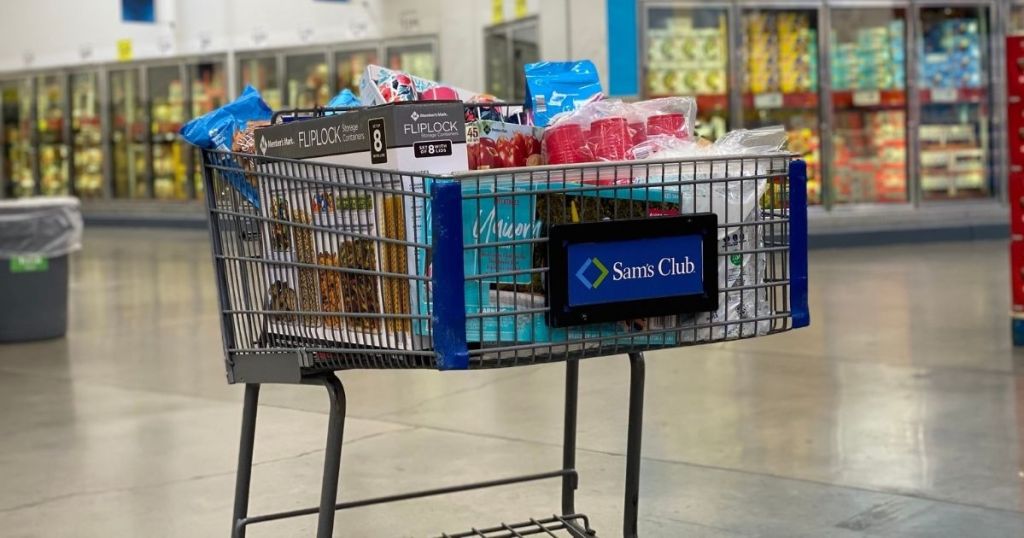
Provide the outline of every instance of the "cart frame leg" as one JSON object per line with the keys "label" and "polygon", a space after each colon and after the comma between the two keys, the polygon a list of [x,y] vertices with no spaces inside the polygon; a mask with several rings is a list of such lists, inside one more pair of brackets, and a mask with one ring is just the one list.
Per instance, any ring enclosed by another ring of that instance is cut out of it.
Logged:
{"label": "cart frame leg", "polygon": [[578,403],[579,365],[579,359],[568,359],[566,363],[566,379],[563,450],[563,471],[574,471],[562,477],[562,515],[570,515],[575,513],[575,491],[578,486],[578,476],[575,472],[575,467]]}
{"label": "cart frame leg", "polygon": [[236,538],[245,538],[246,529],[242,520],[247,517],[253,459],[257,410],[260,388],[260,384],[246,384],[243,411],[234,500],[234,505],[231,537]]}
{"label": "cart frame leg", "polygon": [[638,536],[638,515],[641,449],[643,422],[643,409],[645,374],[645,361],[642,353],[630,353],[630,386],[628,416],[625,491],[623,534],[625,538],[634,538]]}
{"label": "cart frame leg", "polygon": [[344,425],[346,413],[346,397],[343,385],[338,377],[332,373],[307,379],[302,382],[309,384],[322,384],[327,390],[330,401],[330,407],[320,502],[318,515],[317,538],[331,538],[333,533],[339,484]]}

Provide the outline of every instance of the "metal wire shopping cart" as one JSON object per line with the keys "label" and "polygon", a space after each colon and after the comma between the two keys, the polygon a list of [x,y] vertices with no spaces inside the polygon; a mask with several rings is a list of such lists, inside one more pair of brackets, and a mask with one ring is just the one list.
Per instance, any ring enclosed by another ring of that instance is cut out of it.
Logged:
{"label": "metal wire shopping cart", "polygon": [[[644,376],[643,351],[763,336],[807,325],[806,164],[788,153],[491,170],[440,176],[205,151],[205,177],[228,381],[246,384],[232,535],[242,537],[249,524],[318,513],[318,538],[331,536],[336,510],[539,480],[561,480],[561,507],[556,515],[443,536],[596,536],[586,516],[577,513],[575,455],[579,359],[628,353],[631,365],[623,535],[636,537]],[[512,367],[554,362],[566,363],[563,462],[551,472],[338,503],[337,494],[346,397],[335,370],[410,368],[452,370]],[[328,388],[331,403],[320,507],[249,517],[247,513],[259,389],[262,383],[320,384]],[[645,263],[612,259],[619,251],[647,257],[665,244],[679,254]],[[660,278],[677,284],[679,289],[659,287]]]}

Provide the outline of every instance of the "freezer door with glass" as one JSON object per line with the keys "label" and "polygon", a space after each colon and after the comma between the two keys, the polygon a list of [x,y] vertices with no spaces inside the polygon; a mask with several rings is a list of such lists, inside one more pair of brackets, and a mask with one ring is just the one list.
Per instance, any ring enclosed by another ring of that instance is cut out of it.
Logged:
{"label": "freezer door with glass", "polygon": [[69,141],[66,137],[67,81],[65,74],[46,74],[36,78],[36,120],[38,132],[38,164],[40,176],[40,192],[44,195],[60,195],[69,193]]}
{"label": "freezer door with glass", "polygon": [[22,197],[32,195],[36,189],[36,183],[34,169],[35,152],[32,98],[32,81],[28,79],[0,81],[0,103],[3,107],[0,111],[3,131],[3,168],[1,172],[5,180],[5,197]]}
{"label": "freezer door with glass", "polygon": [[694,95],[698,101],[697,131],[701,136],[713,140],[725,133],[729,127],[729,8],[707,1],[708,7],[683,7],[645,6],[644,23],[644,96],[649,97],[676,95]]}
{"label": "freezer door with glass", "polygon": [[[191,117],[197,117],[220,107],[228,102],[226,62],[220,60],[195,63],[188,66],[191,89]],[[200,151],[193,148],[190,162],[191,168],[190,173],[193,179],[191,195],[200,195],[203,191],[203,171]]]}
{"label": "freezer door with glass", "polygon": [[299,108],[306,109],[324,105],[331,99],[326,54],[322,53],[313,53],[290,56],[285,57],[286,108]]}
{"label": "freezer door with glass", "polygon": [[920,32],[918,36],[920,103],[918,135],[919,147],[919,174],[922,199],[927,200],[987,197],[992,195],[995,180],[991,148],[992,99],[989,7],[923,7],[918,10]]}
{"label": "freezer door with glass", "polygon": [[778,125],[786,126],[788,134],[788,149],[801,155],[808,164],[808,203],[820,204],[821,186],[820,147],[819,138],[820,115],[818,73],[818,9],[746,9],[742,16],[743,60],[741,66],[743,89],[743,125],[748,128]]}
{"label": "freezer door with glass", "polygon": [[251,85],[258,90],[266,103],[274,110],[279,110],[283,102],[282,96],[283,92],[278,69],[277,56],[273,55],[266,56],[239,58],[239,74],[238,78],[239,88],[239,94],[247,85]]}
{"label": "freezer door with glass", "polygon": [[838,7],[831,10],[829,43],[831,72],[832,153],[831,183],[826,191],[835,203],[907,202],[908,198],[907,157],[906,10],[901,8],[870,7],[864,8]]}
{"label": "freezer door with glass", "polygon": [[431,39],[419,42],[387,44],[385,50],[385,54],[389,68],[406,72],[415,76],[431,80],[438,80],[437,58],[434,43]]}
{"label": "freezer door with glass", "polygon": [[71,88],[71,117],[73,177],[75,194],[82,198],[98,198],[104,195],[103,134],[100,109],[99,84],[99,73],[95,71],[74,73],[70,74]]}
{"label": "freezer door with glass", "polygon": [[349,89],[358,96],[360,80],[367,66],[371,64],[379,64],[379,54],[376,48],[368,48],[364,49],[351,49],[339,50],[335,52],[336,75],[336,90]]}
{"label": "freezer door with glass", "polygon": [[182,65],[150,66],[147,71],[147,87],[149,102],[150,172],[152,176],[153,196],[159,199],[187,199],[189,195],[186,147],[178,135],[181,127],[187,119],[183,70]]}
{"label": "freezer door with glass", "polygon": [[109,74],[109,80],[113,193],[115,198],[146,198],[150,196],[150,191],[147,173],[147,135],[148,129],[145,119],[139,69],[112,70]]}

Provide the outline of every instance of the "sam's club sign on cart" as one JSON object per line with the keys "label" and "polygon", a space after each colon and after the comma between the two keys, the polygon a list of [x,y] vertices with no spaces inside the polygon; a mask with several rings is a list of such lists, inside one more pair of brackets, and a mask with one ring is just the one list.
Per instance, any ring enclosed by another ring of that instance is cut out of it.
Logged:
{"label": "sam's club sign on cart", "polygon": [[686,235],[651,239],[571,244],[568,248],[568,266],[578,268],[569,285],[569,305],[574,306],[663,297],[667,295],[695,294],[703,292],[703,241],[700,235]]}
{"label": "sam's club sign on cart", "polygon": [[551,285],[549,289],[550,323],[555,326],[712,310],[717,309],[717,218],[711,214],[564,225],[553,227],[549,239]]}

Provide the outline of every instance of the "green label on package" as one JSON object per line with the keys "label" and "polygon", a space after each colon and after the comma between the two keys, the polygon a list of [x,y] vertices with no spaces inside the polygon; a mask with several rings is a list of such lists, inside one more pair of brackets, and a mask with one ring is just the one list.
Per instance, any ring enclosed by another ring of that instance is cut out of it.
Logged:
{"label": "green label on package", "polygon": [[10,259],[9,265],[9,269],[11,273],[43,272],[48,270],[48,258],[36,255],[37,256],[17,256]]}

